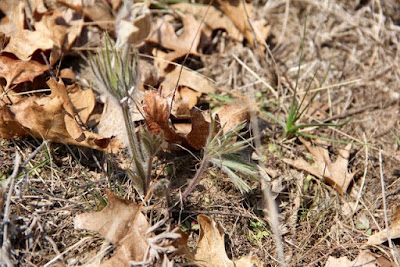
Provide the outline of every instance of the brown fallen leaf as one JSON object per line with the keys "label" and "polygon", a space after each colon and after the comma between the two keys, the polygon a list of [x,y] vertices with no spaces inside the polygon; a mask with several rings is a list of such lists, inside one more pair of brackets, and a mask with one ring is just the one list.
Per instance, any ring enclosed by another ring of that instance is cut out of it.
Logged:
{"label": "brown fallen leaf", "polygon": [[180,76],[180,68],[176,66],[172,71],[167,73],[163,72],[159,75],[166,78],[164,80],[160,85],[162,89],[161,94],[164,98],[167,98],[170,102],[174,94],[174,90],[178,81],[178,88],[175,93],[175,97],[173,102],[173,106],[171,112],[176,117],[182,117],[189,116],[189,112],[197,102],[202,94],[214,93],[216,90],[212,81],[206,77],[194,71],[189,70],[184,68]]}
{"label": "brown fallen leaf", "polygon": [[197,150],[199,150],[205,146],[210,130],[210,123],[206,121],[203,114],[202,113],[199,109],[194,108],[191,110],[191,114],[192,128],[190,132],[186,137],[187,141],[191,147],[192,147]]}
{"label": "brown fallen leaf", "polygon": [[351,173],[348,172],[348,164],[351,147],[353,145],[349,144],[344,148],[339,150],[339,154],[335,162],[331,162],[328,150],[320,146],[315,146],[308,142],[303,138],[299,137],[300,141],[304,144],[308,151],[312,154],[314,162],[313,165],[309,163],[302,158],[299,158],[295,160],[288,159],[284,159],[284,162],[293,166],[296,168],[306,171],[311,174],[325,181],[332,186],[342,195],[346,192],[349,185],[354,178],[355,172]]}
{"label": "brown fallen leaf", "polygon": [[29,61],[23,61],[10,57],[6,55],[0,55],[0,78],[4,78],[8,84],[17,84],[29,81],[33,81],[34,78],[42,74],[49,69],[47,66],[36,61],[31,60]]}
{"label": "brown fallen leaf", "polygon": [[74,227],[78,230],[86,230],[98,232],[108,241],[115,245],[118,244],[117,248],[112,257],[100,263],[95,266],[131,266],[129,261],[141,261],[145,260],[146,252],[148,245],[146,232],[150,226],[146,218],[140,210],[141,206],[131,201],[119,198],[110,191],[107,191],[108,204],[104,209],[98,212],[89,213],[85,213],[78,215],[74,218]]}
{"label": "brown fallen leaf", "polygon": [[89,19],[94,22],[98,23],[99,27],[109,32],[114,32],[114,26],[113,24],[114,18],[110,11],[110,6],[104,1],[100,1],[100,2],[92,0],[57,0],[57,3],[64,6],[69,8]]}
{"label": "brown fallen leaf", "polygon": [[25,61],[30,59],[31,55],[37,50],[47,50],[52,49],[54,45],[53,41],[47,38],[42,38],[42,33],[40,32],[26,30],[22,30],[17,33],[10,38],[10,41],[2,52],[6,52],[10,53],[14,55],[18,58]]}
{"label": "brown fallen leaf", "polygon": [[199,150],[205,146],[209,132],[210,123],[205,118],[201,111],[195,108],[191,109],[191,125],[187,125],[187,122],[182,128],[179,124],[178,129],[175,129],[173,125],[171,125],[169,115],[169,107],[168,100],[154,91],[147,91],[145,94],[143,104],[143,109],[145,113],[146,121],[150,131],[154,134],[164,133],[164,137],[167,142],[181,145],[186,147],[190,147]]}
{"label": "brown fallen leaf", "polygon": [[81,123],[88,119],[88,115],[94,107],[94,103],[89,100],[94,100],[93,93],[83,91],[75,87],[69,87],[69,91],[62,83],[58,83],[51,79],[48,83],[52,93],[48,96],[40,98],[36,96],[28,97],[12,105],[8,106],[3,105],[0,109],[0,137],[5,138],[12,138],[18,136],[32,135],[35,137],[51,140],[56,142],[89,147],[94,149],[103,150],[109,152],[115,152],[121,148],[121,144],[118,140],[110,138],[106,138],[86,130],[82,127]]}
{"label": "brown fallen leaf", "polygon": [[189,88],[185,86],[179,86],[177,89],[174,100],[173,105],[172,114],[178,119],[189,119],[190,117],[190,113],[193,107],[197,104],[199,99],[202,94],[201,92],[198,92]]}
{"label": "brown fallen leaf", "polygon": [[96,97],[93,91],[91,90],[82,90],[80,86],[78,84],[74,84],[66,87],[67,94],[70,101],[73,106],[74,111],[76,112],[79,117],[79,119],[82,123],[86,124],[95,107],[96,103]]}
{"label": "brown fallen leaf", "polygon": [[339,258],[337,258],[330,256],[329,257],[325,265],[325,267],[340,267],[355,266],[372,267],[376,267],[380,266],[376,261],[376,257],[371,254],[372,253],[366,250],[362,250],[358,256],[357,257],[357,258],[352,261],[348,259],[348,258],[344,256]]}
{"label": "brown fallen leaf", "polygon": [[154,25],[154,29],[146,41],[151,42],[158,44],[163,47],[174,51],[180,54],[184,54],[188,53],[197,54],[197,48],[199,44],[201,35],[200,35],[198,30],[201,25],[201,23],[195,19],[195,18],[192,14],[188,14],[180,17],[182,21],[183,27],[183,31],[179,36],[175,31],[175,29],[171,22],[165,19],[158,19]]}
{"label": "brown fallen leaf", "polygon": [[[71,24],[60,25],[60,21],[64,21],[64,14],[55,9],[47,9],[42,0],[38,0],[31,3],[33,15],[32,26],[34,30],[29,30],[25,28],[25,1],[16,1],[14,5],[11,5],[11,11],[7,13],[6,22],[0,25],[0,31],[6,35],[9,41],[0,54],[0,75],[6,79],[9,85],[21,83],[27,81],[31,81],[37,76],[41,74],[49,68],[46,65],[30,59],[38,51],[50,51],[49,61],[52,66],[61,56],[62,52],[69,49],[76,38],[81,32],[83,20],[77,20],[71,21]],[[11,70],[9,66],[14,66]]]}
{"label": "brown fallen leaf", "polygon": [[143,105],[143,109],[145,113],[146,121],[150,131],[156,135],[163,133],[166,141],[170,143],[177,143],[182,145],[187,142],[184,138],[172,130],[169,124],[169,105],[167,99],[162,97],[155,91],[146,91],[144,96]]}
{"label": "brown fallen leaf", "polygon": [[236,102],[229,104],[222,107],[217,113],[224,133],[226,133],[230,130],[235,128],[236,127],[240,124],[250,119],[250,110],[249,105],[246,104],[248,103],[240,102]]}
{"label": "brown fallen leaf", "polygon": [[33,31],[22,29],[10,36],[10,41],[1,53],[6,52],[13,54],[19,59],[26,61],[29,60],[35,51],[39,50],[43,51],[52,50],[51,61],[50,59],[52,65],[57,59],[58,61],[67,32],[67,27],[56,24],[55,17],[46,14],[42,16],[42,18],[34,23],[35,31]]}
{"label": "brown fallen leaf", "polygon": [[389,235],[391,239],[395,239],[400,238],[400,206],[397,206],[395,212],[394,217],[390,225],[389,229],[389,233],[387,229],[386,229],[373,234],[373,235],[369,236],[367,243],[369,245],[377,245],[387,241]]}
{"label": "brown fallen leaf", "polygon": [[202,29],[210,37],[213,31],[219,29],[224,29],[228,34],[231,38],[237,41],[242,41],[243,38],[242,35],[231,20],[222,12],[213,6],[209,6],[196,4],[183,3],[175,4],[170,6],[174,9],[177,9],[187,14],[189,13],[194,15],[197,19],[204,20],[205,27]]}
{"label": "brown fallen leaf", "polygon": [[138,3],[134,4],[129,2],[124,2],[123,6],[119,10],[115,20],[117,39],[117,47],[121,47],[125,43],[136,45],[140,44],[150,34],[151,26],[151,16],[150,11],[147,7],[145,3]]}
{"label": "brown fallen leaf", "polygon": [[24,2],[11,0],[4,1],[0,1],[0,7],[1,11],[6,15],[1,21],[0,28],[0,32],[5,34],[3,35],[10,37],[14,33],[24,29],[25,21],[25,7]]}
{"label": "brown fallen leaf", "polygon": [[[270,27],[265,20],[255,20],[255,17],[253,3],[251,2],[239,0],[218,0],[221,9],[232,21],[238,29],[244,36],[249,43],[253,46],[255,45],[254,35],[259,43],[264,44],[264,42],[268,36],[270,31]],[[250,23],[251,23],[255,31],[251,28]]]}
{"label": "brown fallen leaf", "polygon": [[181,243],[181,252],[191,261],[198,266],[205,267],[211,266],[216,267],[239,267],[262,266],[262,263],[254,256],[247,255],[240,258],[240,259],[232,261],[227,255],[225,250],[224,233],[220,226],[208,216],[200,215],[197,217],[200,227],[200,233],[196,248],[193,254],[187,247],[185,248]]}
{"label": "brown fallen leaf", "polygon": [[174,90],[178,80],[179,81],[178,85],[187,87],[203,94],[215,93],[216,90],[212,80],[206,77],[195,71],[183,68],[180,76],[180,68],[178,67],[173,70],[173,71],[161,74],[159,75],[165,77],[165,81],[161,84],[163,88],[162,92],[163,96],[171,96]]}

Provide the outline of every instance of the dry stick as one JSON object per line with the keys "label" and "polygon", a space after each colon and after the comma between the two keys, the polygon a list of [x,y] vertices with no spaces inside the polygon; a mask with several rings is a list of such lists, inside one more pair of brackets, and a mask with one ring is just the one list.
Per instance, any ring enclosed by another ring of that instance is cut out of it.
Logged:
{"label": "dry stick", "polygon": [[382,151],[380,148],[379,153],[379,163],[380,175],[382,194],[382,198],[384,214],[384,217],[386,229],[385,229],[387,236],[388,243],[392,254],[392,256],[396,266],[400,266],[398,260],[396,256],[396,253],[394,249],[390,234],[389,222],[388,220],[387,209],[385,191],[385,187],[384,176],[382,160]]}
{"label": "dry stick", "polygon": [[73,245],[69,247],[60,254],[58,255],[54,258],[45,264],[44,267],[48,267],[49,266],[55,262],[64,255],[70,251],[78,247],[83,243],[87,241],[87,240],[91,238],[92,237],[85,237],[83,238]]}
{"label": "dry stick", "polygon": [[290,0],[286,0],[285,8],[284,19],[284,20],[280,36],[279,35],[278,41],[276,47],[278,47],[282,41],[284,37],[286,31],[287,25],[289,14]]}
{"label": "dry stick", "polygon": [[5,184],[3,185],[3,189],[5,189],[9,186],[4,212],[3,221],[3,243],[1,249],[1,257],[0,258],[4,261],[7,266],[14,266],[10,258],[9,249],[11,244],[8,238],[8,231],[10,212],[11,197],[14,190],[14,181],[18,173],[21,161],[21,157],[17,151],[14,162],[14,168],[12,174],[7,180]]}
{"label": "dry stick", "polygon": [[[356,202],[356,203],[353,210],[353,215],[357,210],[358,204],[361,198],[362,192],[365,184],[367,172],[368,170],[368,161],[369,157],[368,150],[368,146],[365,146],[365,164],[364,173],[362,179],[362,183],[360,187],[360,188]],[[367,143],[367,141],[365,133],[363,134],[364,140],[364,142]]]}
{"label": "dry stick", "polygon": [[[279,231],[279,226],[278,213],[276,205],[269,188],[262,176],[261,178],[261,185],[263,192],[263,194],[267,202],[268,210],[269,222],[273,231],[276,245],[276,250],[278,257],[279,263],[282,267],[286,266],[282,241],[282,238]],[[251,113],[251,126],[255,135],[254,141],[255,143],[255,151],[260,158],[262,158],[260,153],[261,149],[260,130],[257,121],[256,113],[253,110]],[[258,40],[256,37],[254,29],[249,17],[244,0],[241,1],[247,18],[247,21],[249,25],[255,41],[254,44],[257,49],[260,49],[258,44]],[[251,97],[254,102],[255,94],[253,87]],[[261,167],[265,169],[264,163],[261,160],[260,163]]]}
{"label": "dry stick", "polygon": [[235,55],[233,53],[233,58],[244,68],[252,75],[256,78],[270,90],[276,98],[279,98],[279,96],[277,92],[273,89],[271,85],[269,85],[266,81],[262,80],[262,78],[256,73],[252,70],[242,61]]}
{"label": "dry stick", "polygon": [[380,107],[385,108],[390,106],[398,102],[398,100],[393,100],[395,101],[391,101],[385,105],[383,107],[381,103],[379,103],[371,104],[366,106],[355,108],[343,113],[335,115],[322,121],[323,123],[337,119],[340,119],[348,117],[352,115],[360,113],[367,110],[379,108]]}
{"label": "dry stick", "polygon": [[236,212],[231,212],[215,211],[197,210],[182,210],[174,208],[170,211],[181,212],[187,214],[197,214],[216,215],[232,217],[239,217],[251,219],[256,220],[260,220],[255,216],[253,216]]}

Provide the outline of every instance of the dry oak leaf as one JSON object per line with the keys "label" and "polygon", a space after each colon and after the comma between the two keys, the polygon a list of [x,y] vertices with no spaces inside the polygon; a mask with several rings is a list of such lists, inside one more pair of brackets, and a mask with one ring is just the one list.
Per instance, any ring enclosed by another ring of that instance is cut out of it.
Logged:
{"label": "dry oak leaf", "polygon": [[232,21],[238,29],[244,36],[249,43],[253,46],[255,45],[254,39],[254,35],[253,30],[250,24],[251,23],[254,29],[257,41],[262,44],[264,44],[264,42],[268,36],[270,31],[270,25],[267,25],[266,20],[254,20],[255,15],[254,12],[253,4],[250,2],[239,0],[218,0],[221,9]]}
{"label": "dry oak leaf", "polygon": [[173,104],[173,108],[172,112],[175,117],[177,118],[190,116],[190,112],[195,105],[197,104],[199,99],[202,94],[202,93],[191,89],[185,86],[179,86],[176,92],[175,97]]}
{"label": "dry oak leaf", "polygon": [[395,239],[400,238],[400,206],[397,206],[395,212],[394,217],[391,223],[389,229],[389,233],[387,229],[381,231],[373,234],[374,235],[369,236],[367,243],[369,245],[377,245],[387,241],[389,236],[391,239]]}
{"label": "dry oak leaf", "polygon": [[262,266],[262,263],[254,256],[247,255],[237,260],[233,261],[230,259],[228,257],[225,250],[224,233],[220,226],[214,221],[209,217],[204,215],[200,215],[197,217],[200,227],[200,233],[195,252],[188,255],[187,254],[187,258],[197,265],[203,267],[207,267],[211,266],[216,267],[241,267]]}
{"label": "dry oak leaf", "polygon": [[209,36],[211,36],[213,30],[222,29],[226,30],[226,31],[231,38],[237,41],[242,41],[243,37],[239,30],[236,27],[232,21],[223,13],[219,10],[213,6],[209,6],[196,4],[184,3],[178,3],[170,6],[174,9],[178,9],[186,14],[188,13],[192,14],[199,19],[202,20],[204,19],[204,23],[206,27],[203,28],[203,31]]}
{"label": "dry oak leaf", "polygon": [[236,127],[240,124],[250,119],[250,108],[248,104],[244,101],[240,102],[234,102],[230,104],[223,106],[217,113],[224,133],[226,133],[230,130],[234,129]]}
{"label": "dry oak leaf", "polygon": [[[183,31],[181,34],[177,34],[174,27],[170,21],[175,19],[170,16],[164,16],[164,19],[159,18],[156,22],[150,35],[146,41],[158,44],[163,47],[172,51],[163,55],[163,61],[158,63],[160,69],[163,70],[169,66],[169,62],[172,62],[189,54],[198,55],[197,49],[199,45],[201,35],[199,30],[203,27],[200,22],[196,20],[191,13],[181,17],[183,25]],[[159,57],[159,55],[154,55],[155,57]]]}
{"label": "dry oak leaf", "polygon": [[175,28],[170,22],[165,19],[158,18],[154,26],[154,29],[146,41],[156,43],[165,48],[184,54],[188,53],[197,54],[196,50],[200,42],[200,38],[201,36],[198,32],[199,27],[201,27],[201,23],[191,14],[187,14],[181,16],[183,27],[183,32],[179,35],[175,32]]}
{"label": "dry oak leaf", "polygon": [[302,158],[299,158],[295,160],[288,159],[284,159],[284,162],[293,166],[296,168],[306,171],[311,174],[323,180],[333,187],[342,195],[346,192],[349,185],[353,179],[356,172],[350,173],[348,171],[348,164],[350,153],[351,148],[352,144],[348,144],[344,149],[339,149],[339,154],[335,162],[330,161],[329,153],[327,149],[320,146],[315,146],[308,142],[303,138],[299,137],[300,141],[303,143],[306,148],[312,155],[314,161],[313,165],[309,163]]}
{"label": "dry oak leaf", "polygon": [[337,258],[330,256],[327,261],[325,265],[325,267],[346,267],[355,266],[372,267],[376,267],[380,266],[376,260],[376,257],[371,254],[372,253],[366,250],[362,250],[358,256],[357,257],[357,258],[352,261],[350,261],[347,257],[343,257]]}
{"label": "dry oak leaf", "polygon": [[71,9],[98,24],[99,27],[109,32],[114,32],[114,18],[110,11],[110,7],[105,1],[87,0],[57,0],[57,3],[67,7]]}
{"label": "dry oak leaf", "polygon": [[176,67],[173,71],[161,74],[165,79],[161,86],[163,87],[162,94],[164,96],[172,96],[174,90],[178,81],[178,85],[187,87],[203,94],[215,93],[216,90],[213,81],[205,76],[195,71],[183,68],[180,76],[180,68]]}
{"label": "dry oak leaf", "polygon": [[195,108],[194,107],[191,111],[191,115],[192,127],[190,132],[186,137],[187,141],[191,147],[192,147],[197,150],[199,150],[205,146],[209,135],[210,129],[210,123],[205,119],[203,114],[199,109]]}
{"label": "dry oak leaf", "polygon": [[52,50],[52,54],[50,58],[50,62],[51,66],[55,61],[59,59],[64,41],[67,35],[67,28],[68,27],[56,24],[56,19],[59,17],[51,12],[48,14],[43,14],[40,19],[33,23],[36,31],[25,30],[27,29],[21,29],[16,32],[11,34],[9,42],[2,52],[7,52],[13,54],[18,58],[25,61],[29,60],[35,51],[40,50],[45,51]]}
{"label": "dry oak leaf", "polygon": [[121,146],[118,140],[104,137],[85,130],[81,126],[80,114],[84,120],[93,106],[89,99],[91,94],[75,88],[71,88],[71,95],[75,102],[72,102],[68,92],[64,85],[53,80],[49,80],[48,84],[52,92],[50,96],[40,98],[35,96],[28,97],[10,106],[2,106],[0,110],[0,137],[5,138],[10,138],[18,136],[33,135],[34,137],[46,139],[57,142],[88,147],[109,152],[116,152]]}
{"label": "dry oak leaf", "polygon": [[108,241],[117,246],[116,250],[112,257],[100,263],[93,263],[89,266],[131,266],[129,261],[141,261],[145,260],[146,251],[148,247],[147,237],[146,232],[150,226],[146,218],[141,211],[141,206],[131,201],[123,199],[118,197],[110,191],[107,191],[108,204],[104,209],[98,212],[89,213],[85,213],[78,215],[74,218],[74,225],[75,229],[93,231],[97,232]]}
{"label": "dry oak leaf", "polygon": [[120,8],[116,17],[115,26],[116,24],[117,41],[116,46],[119,47],[126,43],[136,45],[140,44],[150,34],[151,28],[151,15],[149,10],[144,3],[139,3],[133,4],[128,2],[124,2],[124,5]]}
{"label": "dry oak leaf", "polygon": [[0,78],[4,78],[8,84],[17,84],[29,81],[33,81],[33,79],[48,70],[48,67],[36,61],[31,60],[29,61],[23,61],[10,57],[6,55],[0,55]]}
{"label": "dry oak leaf", "polygon": [[25,5],[23,1],[7,0],[5,1],[0,1],[0,9],[5,15],[5,17],[1,19],[0,30],[5,36],[10,37],[14,33],[20,30],[24,29],[25,21]]}
{"label": "dry oak leaf", "polygon": [[191,124],[183,134],[179,134],[170,123],[169,116],[169,107],[168,100],[154,91],[147,91],[145,94],[143,104],[143,109],[145,113],[146,121],[150,131],[154,134],[158,134],[163,133],[165,140],[169,143],[179,144],[186,147],[191,147],[198,150],[205,146],[209,132],[210,124],[204,117],[201,111],[195,108],[192,109],[190,113],[191,117]]}
{"label": "dry oak leaf", "polygon": [[143,105],[143,109],[145,113],[145,118],[150,131],[154,134],[158,134],[163,133],[166,141],[170,143],[177,143],[181,145],[187,144],[185,138],[176,133],[174,130],[172,130],[169,124],[169,105],[167,99],[162,97],[155,91],[146,91],[144,95]]}
{"label": "dry oak leaf", "polygon": [[174,94],[175,88],[178,83],[178,89],[175,96],[171,112],[175,117],[184,116],[188,116],[191,109],[195,105],[202,94],[207,94],[216,92],[213,81],[202,75],[192,70],[187,69],[183,68],[181,72],[179,67],[175,67],[171,72],[163,73],[159,76],[165,77],[164,81],[161,84],[162,92],[161,90],[161,95],[167,99],[171,100]]}

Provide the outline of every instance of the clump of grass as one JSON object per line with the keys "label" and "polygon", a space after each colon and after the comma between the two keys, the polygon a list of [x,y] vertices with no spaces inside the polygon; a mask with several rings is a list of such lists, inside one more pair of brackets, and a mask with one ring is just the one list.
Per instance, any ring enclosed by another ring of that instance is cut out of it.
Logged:
{"label": "clump of grass", "polygon": [[154,135],[147,130],[143,128],[139,131],[139,135],[135,133],[135,126],[131,118],[130,107],[131,104],[137,105],[137,101],[136,97],[139,93],[136,86],[137,82],[137,74],[136,70],[137,56],[137,52],[126,43],[121,49],[117,49],[112,39],[105,33],[105,48],[96,54],[91,56],[89,60],[89,64],[92,72],[94,74],[97,86],[103,91],[107,92],[114,100],[118,102],[122,110],[127,135],[129,144],[129,149],[135,169],[134,174],[138,178],[142,185],[135,184],[140,191],[147,192],[150,183],[152,166],[153,160],[159,149],[163,139],[161,135]]}
{"label": "clump of grass", "polygon": [[[304,45],[306,34],[307,20],[304,25],[303,32],[303,36],[300,49],[300,53],[298,69],[297,74],[294,91],[289,110],[287,117],[285,121],[280,120],[267,111],[261,111],[264,115],[278,123],[283,129],[284,134],[284,138],[290,138],[296,136],[301,136],[311,138],[315,138],[333,142],[341,142],[343,141],[325,138],[315,135],[308,134],[299,130],[307,128],[316,127],[340,127],[345,125],[351,120],[349,119],[342,123],[319,123],[299,124],[299,122],[304,113],[309,107],[319,92],[317,91],[313,94],[307,104],[304,105],[304,102],[311,88],[311,84],[316,78],[318,71],[318,69],[314,74],[310,82],[307,86],[306,90],[303,96],[299,102],[298,97],[298,90],[301,66],[304,56]],[[329,68],[320,84],[322,85],[325,81],[329,72]]]}

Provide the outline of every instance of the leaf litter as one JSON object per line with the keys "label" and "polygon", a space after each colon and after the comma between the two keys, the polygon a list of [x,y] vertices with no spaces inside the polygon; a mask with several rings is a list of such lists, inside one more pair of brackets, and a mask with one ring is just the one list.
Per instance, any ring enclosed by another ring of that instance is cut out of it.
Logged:
{"label": "leaf litter", "polygon": [[[327,80],[331,83],[354,78],[354,72],[362,76],[361,83],[321,91],[312,107],[323,107],[323,120],[328,120],[370,101],[379,102],[384,99],[361,94],[367,88],[373,88],[384,97],[397,97],[394,93],[396,72],[394,48],[398,43],[395,11],[397,6],[390,1],[374,6],[369,3],[331,3],[324,5],[315,1],[285,5],[268,3],[264,6],[248,1],[215,1],[212,6],[183,3],[172,5],[162,3],[149,6],[139,3],[132,6],[123,1],[54,1],[6,1],[0,5],[4,17],[0,22],[2,46],[0,57],[0,71],[2,94],[0,105],[0,132],[3,139],[29,135],[66,144],[88,147],[104,151],[121,152],[125,132],[120,113],[103,99],[102,93],[90,77],[85,89],[81,83],[85,74],[74,69],[69,75],[58,69],[71,55],[76,57],[83,50],[92,50],[91,45],[103,46],[96,38],[103,29],[116,38],[119,46],[129,42],[140,50],[139,62],[145,60],[150,68],[139,68],[138,88],[144,97],[137,102],[143,113],[133,120],[138,127],[137,136],[147,127],[151,133],[163,136],[166,145],[181,145],[197,158],[208,149],[208,135],[219,149],[229,149],[237,143],[225,142],[221,138],[260,110],[265,109],[281,116],[288,107],[284,99],[292,90],[300,47],[302,15],[305,9],[312,14],[309,18],[312,39],[307,38],[304,65],[305,72],[298,78],[300,86],[307,83],[313,70],[332,64]],[[186,177],[195,167],[182,166],[175,152],[164,147],[163,153],[176,158],[160,170],[161,158],[153,158],[155,170],[151,170],[152,189],[149,204],[153,211],[107,193],[108,205],[102,212],[78,215],[76,227],[97,232],[115,247],[115,252],[93,265],[121,265],[160,262],[171,265],[176,261],[190,262],[202,266],[242,266],[276,264],[274,246],[269,230],[249,221],[261,216],[261,211],[255,203],[261,195],[257,193],[257,182],[248,183],[243,195],[225,179],[222,169],[231,168],[230,176],[240,180],[237,170],[244,170],[253,175],[254,171],[248,163],[246,151],[240,151],[241,165],[232,157],[214,155],[204,178],[181,207],[179,217],[172,210],[161,223],[157,214],[161,207],[171,208],[169,201],[176,201]],[[349,162],[349,153],[358,150],[356,146],[339,150],[335,161],[329,150],[304,139],[299,139],[312,155],[313,163],[303,160],[293,143],[279,140],[279,133],[269,121],[260,123],[268,157],[259,157],[256,161],[266,161],[268,169],[282,174],[271,176],[270,185],[275,193],[274,198],[280,209],[279,215],[287,260],[292,265],[317,263],[328,266],[358,264],[361,255],[371,255],[369,251],[356,252],[347,246],[349,241],[377,245],[387,240],[387,232],[383,230],[368,237],[375,225],[368,223],[364,233],[350,231],[336,206],[354,200],[354,192],[360,186],[356,170],[362,169],[356,153],[354,162]],[[68,242],[62,237],[69,227],[61,218],[68,219],[85,205],[93,205],[105,187],[120,190],[140,202],[140,196],[134,194],[131,182],[124,184],[119,178],[129,174],[129,170],[122,170],[93,153],[96,163],[89,163],[90,173],[102,169],[101,178],[89,185],[85,181],[86,166],[74,169],[55,159],[50,172],[44,167],[32,168],[33,177],[12,206],[16,210],[34,209],[20,222],[12,220],[11,225],[21,222],[27,231],[26,244],[19,253],[31,256],[20,260],[27,264],[43,265],[47,262],[59,260],[74,266],[82,257],[67,254],[75,249],[63,247],[79,239],[72,236]],[[184,242],[186,261],[177,258],[178,247],[172,241],[183,235],[171,227],[181,227],[181,220],[191,220],[185,214],[213,211],[230,233],[231,252],[225,248],[224,231],[208,216],[198,215],[200,230],[197,246]],[[376,195],[369,171],[365,193],[361,195],[375,224],[382,221],[375,211],[379,207],[371,196]],[[357,136],[358,125],[377,142],[385,143],[392,137],[380,132],[386,139],[374,136],[377,126],[360,119],[343,130]],[[305,171],[326,182],[343,196],[338,199],[320,183],[308,177],[297,183],[292,167]],[[390,203],[395,203],[396,182],[390,174],[397,175],[387,155],[388,198]],[[281,98],[276,102],[264,88],[265,84],[277,85],[272,78],[279,73],[282,83]],[[254,48],[259,44],[263,50],[265,40],[273,51],[264,62]],[[208,94],[217,95],[222,92],[234,99],[230,104],[209,100]],[[46,86],[42,81],[50,76],[42,55],[63,81],[51,78]],[[236,95],[256,90],[257,103]],[[121,134],[114,135],[115,131],[97,133],[100,123],[112,130],[120,127]],[[10,166],[7,150],[2,148],[0,163]],[[60,232],[52,236],[42,231],[42,224],[48,230],[57,225]],[[92,153],[79,149],[79,157],[91,162]],[[258,80],[243,70],[244,64],[258,73]],[[389,232],[392,238],[398,238],[395,218]],[[381,64],[385,60],[386,67],[379,74],[371,67]],[[303,119],[322,119],[313,113],[306,112]],[[379,107],[363,116],[376,116],[383,110]],[[254,251],[263,263],[250,256],[236,260],[241,255],[252,255]],[[270,56],[276,60],[275,71],[271,70]],[[193,60],[202,63],[200,68],[189,65]],[[46,236],[34,242],[27,236]],[[328,244],[339,244],[347,249],[333,248]],[[242,65],[231,59],[233,54],[242,61]],[[32,15],[27,11],[26,2],[32,6]],[[78,201],[79,205],[73,208],[65,206]],[[217,123],[215,132],[210,131],[212,123]],[[52,178],[50,187],[41,183],[48,183],[47,176]],[[315,134],[331,134],[317,129]],[[45,200],[38,189],[51,199]],[[376,261],[384,256],[373,254]],[[360,209],[352,211],[355,219]],[[287,224],[295,228],[286,232]],[[158,198],[159,190],[166,201]],[[8,174],[0,170],[0,178]],[[315,75],[314,84],[321,77]],[[57,200],[57,206],[48,204]],[[383,122],[390,120],[382,115]],[[9,147],[10,141],[2,140]],[[317,236],[324,236],[324,243]],[[13,247],[15,242],[9,234]],[[64,207],[60,213],[58,206]],[[337,235],[327,235],[328,231]]]}

